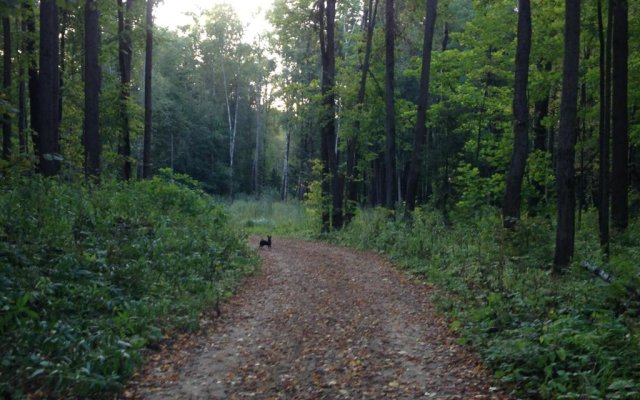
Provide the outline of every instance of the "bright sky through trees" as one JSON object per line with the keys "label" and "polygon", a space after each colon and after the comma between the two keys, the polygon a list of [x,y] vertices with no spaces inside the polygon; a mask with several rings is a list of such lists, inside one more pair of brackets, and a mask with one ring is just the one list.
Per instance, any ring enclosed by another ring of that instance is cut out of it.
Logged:
{"label": "bright sky through trees", "polygon": [[156,23],[160,26],[167,27],[173,29],[191,23],[191,17],[184,15],[189,12],[198,12],[212,7],[218,4],[229,4],[234,8],[240,19],[246,26],[246,33],[245,40],[251,41],[259,34],[268,30],[268,23],[265,18],[267,10],[271,7],[272,0],[165,0],[157,6],[155,13]]}

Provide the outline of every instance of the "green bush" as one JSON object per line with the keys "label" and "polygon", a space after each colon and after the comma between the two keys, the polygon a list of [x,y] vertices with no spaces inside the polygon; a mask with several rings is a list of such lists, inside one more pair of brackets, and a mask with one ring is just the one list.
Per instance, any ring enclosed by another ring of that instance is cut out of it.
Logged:
{"label": "green bush", "polygon": [[21,397],[34,393],[44,396],[69,397],[106,395],[118,390],[141,362],[145,348],[176,330],[196,329],[203,312],[232,291],[241,278],[255,269],[255,258],[246,247],[246,237],[232,228],[223,209],[186,177],[165,173],[162,178],[130,183],[105,182],[98,186],[67,183],[38,177],[9,179],[0,185],[0,363],[0,397]]}

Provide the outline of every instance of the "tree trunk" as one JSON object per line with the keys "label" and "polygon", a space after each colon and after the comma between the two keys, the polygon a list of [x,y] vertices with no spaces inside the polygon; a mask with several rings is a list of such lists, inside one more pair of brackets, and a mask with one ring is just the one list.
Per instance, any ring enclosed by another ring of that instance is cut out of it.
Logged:
{"label": "tree trunk", "polygon": [[628,196],[629,174],[628,164],[629,158],[628,109],[628,9],[627,0],[613,0],[613,22],[612,73],[612,162],[611,187],[611,214],[613,227],[620,232],[624,231],[628,225]]}
{"label": "tree trunk", "polygon": [[[361,127],[360,119],[358,118],[355,123],[354,136],[347,138],[347,145],[346,176],[346,191],[347,202],[345,205],[345,225],[349,223],[354,216],[357,200],[357,188],[355,167],[357,163],[358,144]],[[361,68],[361,76],[356,103],[356,108],[360,110],[364,103],[366,92],[366,82],[369,69],[372,44],[372,40],[377,14],[378,0],[369,0],[364,12],[362,25],[363,29],[366,33],[365,38],[365,49],[363,61]]]}
{"label": "tree trunk", "polygon": [[529,120],[527,90],[528,84],[529,59],[531,47],[531,9],[529,0],[518,0],[518,31],[515,67],[513,110],[514,119],[513,123],[514,135],[513,150],[509,170],[507,175],[505,196],[503,202],[503,227],[514,230],[516,222],[520,218],[522,182],[524,174],[528,151],[528,126]]}
{"label": "tree trunk", "polygon": [[60,90],[58,104],[58,127],[61,124],[63,116],[63,107],[64,83],[65,62],[66,40],[66,32],[68,21],[68,11],[63,8],[61,10],[62,12],[60,28],[60,54],[59,58],[60,62],[59,71],[59,86]]}
{"label": "tree trunk", "polygon": [[237,120],[239,100],[239,90],[238,83],[239,65],[238,65],[235,77],[235,103],[233,121],[232,118],[230,102],[230,97],[228,89],[228,82],[224,65],[224,57],[222,60],[222,66],[223,80],[228,121],[229,137],[229,197],[233,198],[234,180],[234,167],[237,125]]}
{"label": "tree trunk", "polygon": [[437,8],[437,0],[426,0],[426,15],[424,25],[423,52],[422,57],[422,67],[419,88],[419,95],[417,109],[417,115],[411,160],[408,173],[406,193],[405,199],[406,203],[405,218],[409,218],[410,214],[415,209],[415,201],[418,185],[419,172],[423,164],[423,149],[426,138],[426,115],[428,107],[431,57],[435,27]]}
{"label": "tree trunk", "polygon": [[[3,60],[3,85],[6,98],[11,98],[10,94],[11,88],[11,59],[12,55],[11,44],[11,34],[10,17],[3,17],[2,21],[4,37],[4,44],[3,51],[4,55]],[[5,112],[3,116],[3,159],[9,159],[11,152],[11,139],[12,134],[11,129],[11,113]]]}
{"label": "tree trunk", "polygon": [[101,175],[100,167],[101,145],[99,130],[99,97],[101,81],[99,58],[100,37],[99,13],[97,0],[87,0],[85,4],[85,40],[84,44],[85,56],[85,86],[84,90],[85,98],[84,132],[85,162],[85,175],[96,179]]}
{"label": "tree trunk", "polygon": [[321,178],[322,196],[323,200],[322,205],[322,232],[329,232],[331,229],[331,213],[330,206],[325,204],[324,197],[331,198],[331,182],[328,177],[331,172],[329,157],[329,150],[333,141],[331,140],[332,134],[335,129],[333,117],[330,113],[329,109],[333,110],[334,99],[332,92],[330,68],[330,58],[326,35],[328,36],[328,28],[329,22],[325,20],[329,15],[331,6],[335,7],[335,1],[329,0],[325,6],[325,0],[318,0],[318,15],[320,30],[320,48],[322,64],[322,75],[320,84],[320,88],[322,95],[320,129],[320,159],[322,162],[322,174]]}
{"label": "tree trunk", "polygon": [[321,144],[321,155],[323,163],[323,192],[331,201],[330,211],[323,207],[322,218],[322,231],[329,231],[332,227],[342,227],[342,193],[341,182],[338,172],[338,159],[335,145],[336,141],[335,110],[335,95],[334,91],[335,81],[335,0],[327,0],[325,5],[323,0],[319,1],[319,16],[321,21],[320,38],[321,47],[322,69],[321,89],[322,95]]}
{"label": "tree trunk", "polygon": [[262,92],[263,78],[262,73],[257,82],[256,101],[256,117],[255,140],[255,147],[254,156],[252,164],[251,180],[252,192],[257,195],[259,192],[259,171],[261,151],[261,112]]}
{"label": "tree trunk", "polygon": [[560,123],[557,152],[557,169],[556,173],[557,191],[557,221],[554,266],[554,271],[559,272],[570,263],[574,250],[575,228],[575,152],[578,84],[579,69],[580,29],[580,0],[565,0],[565,35],[563,70],[563,81],[560,111]]}
{"label": "tree trunk", "polygon": [[19,147],[20,154],[26,155],[28,151],[28,147],[26,134],[27,120],[26,86],[25,81],[28,80],[26,70],[22,63],[19,63],[19,73],[18,96],[18,125]]}
{"label": "tree trunk", "polygon": [[[577,225],[579,229],[582,221],[582,213],[586,206],[587,177],[585,159],[585,145],[579,145],[580,150],[579,155],[577,179]],[[577,143],[580,144],[584,144],[590,135],[587,126],[587,117],[581,116],[578,123],[580,127],[577,134]],[[583,113],[586,112],[588,99],[587,92],[587,86],[586,79],[583,78],[579,90],[580,95],[579,102],[579,108]],[[590,56],[590,49],[586,48],[584,56],[584,62],[588,63]]]}
{"label": "tree trunk", "polygon": [[154,0],[147,0],[146,9],[146,36],[145,59],[145,75],[144,80],[145,84],[144,97],[145,110],[144,121],[143,152],[143,161],[142,178],[147,179],[151,177],[151,149],[152,127],[152,79],[153,57],[153,14]]}
{"label": "tree trunk", "polygon": [[[598,217],[600,242],[606,254],[609,252],[609,171],[610,161],[609,157],[610,135],[610,73],[611,51],[610,47],[611,41],[611,17],[609,17],[607,29],[607,38],[605,42],[605,32],[603,24],[602,7],[602,0],[598,0],[597,6],[600,53],[599,68],[600,68],[599,81],[600,111],[599,109],[599,170]],[[609,16],[613,15],[609,7]]]}
{"label": "tree trunk", "polygon": [[420,75],[420,82],[418,102],[418,112],[416,122],[415,133],[413,139],[413,152],[411,155],[411,163],[409,167],[409,174],[407,178],[407,184],[406,201],[407,207],[404,216],[408,218],[415,207],[419,173],[423,163],[423,149],[427,134],[427,110],[429,103],[429,83],[431,64],[431,51],[433,47],[433,34],[435,30],[436,20],[436,14],[438,7],[438,0],[427,0],[426,5],[426,15],[424,23],[424,35],[422,49],[422,71]]}
{"label": "tree trunk", "polygon": [[[40,119],[38,107],[38,75],[35,40],[36,32],[35,11],[33,5],[29,0],[24,3],[26,18],[24,24],[24,28],[27,33],[25,41],[25,51],[28,62],[28,81],[29,103],[29,112],[30,116],[32,140],[34,156],[39,158],[40,154],[38,136],[40,129]],[[40,172],[40,166],[36,164],[36,171]]]}
{"label": "tree trunk", "polygon": [[291,137],[290,119],[288,115],[285,131],[285,146],[284,150],[283,171],[281,190],[281,201],[287,201],[289,186],[289,157]]}
{"label": "tree trunk", "polygon": [[396,201],[396,147],[395,138],[396,134],[395,123],[395,99],[394,95],[395,89],[394,75],[395,61],[395,27],[394,0],[386,0],[385,15],[385,90],[385,122],[386,140],[384,157],[385,161],[385,206],[389,209],[393,209]]}
{"label": "tree trunk", "polygon": [[123,0],[118,0],[118,26],[119,48],[119,66],[121,78],[120,105],[120,111],[122,127],[122,138],[119,147],[119,153],[123,160],[122,178],[125,180],[130,180],[132,171],[131,156],[130,123],[129,108],[128,104],[130,100],[130,88],[132,64],[132,41],[131,12],[134,0],[126,0],[126,6],[123,5]]}
{"label": "tree trunk", "polygon": [[53,176],[59,173],[61,159],[59,142],[58,121],[59,116],[58,112],[59,82],[58,10],[56,0],[41,0],[40,5],[40,70],[38,82],[38,106],[40,122],[40,129],[38,133],[40,156],[39,160],[41,173],[46,176]]}

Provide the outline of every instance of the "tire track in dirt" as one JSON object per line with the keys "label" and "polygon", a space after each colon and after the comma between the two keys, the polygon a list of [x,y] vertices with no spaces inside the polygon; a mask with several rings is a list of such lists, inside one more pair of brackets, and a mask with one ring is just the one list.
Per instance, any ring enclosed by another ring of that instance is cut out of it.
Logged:
{"label": "tire track in dirt", "polygon": [[[272,248],[259,250],[264,263],[261,272],[249,279],[234,298],[223,307],[223,316],[210,325],[202,335],[165,351],[150,362],[125,393],[127,397],[150,399],[180,398],[185,399],[418,399],[505,399],[509,398],[491,386],[490,374],[478,363],[476,358],[455,342],[430,302],[431,288],[412,280],[375,254],[355,251],[322,243],[274,238]],[[167,368],[167,358],[178,360]],[[252,238],[251,245],[257,247],[259,238]]]}

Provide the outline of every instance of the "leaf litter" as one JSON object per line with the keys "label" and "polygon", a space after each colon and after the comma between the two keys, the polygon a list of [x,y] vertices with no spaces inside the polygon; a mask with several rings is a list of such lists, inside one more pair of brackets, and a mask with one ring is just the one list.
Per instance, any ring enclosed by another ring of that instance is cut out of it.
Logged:
{"label": "leaf litter", "polygon": [[[124,398],[157,399],[177,398],[204,399],[509,399],[508,395],[496,388],[490,373],[468,349],[457,344],[447,327],[447,321],[437,313],[430,300],[433,289],[406,276],[381,257],[373,253],[356,251],[323,243],[288,239],[275,239],[272,248],[259,250],[263,263],[262,271],[248,280],[231,300],[222,306],[222,317],[213,319],[213,315],[203,318],[203,328],[198,334],[182,334],[163,344],[123,393]],[[258,247],[258,238],[252,238],[252,245]]]}

